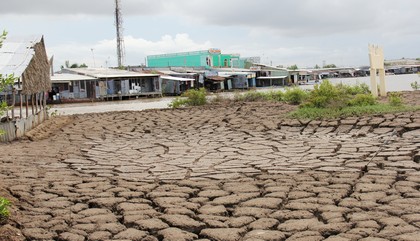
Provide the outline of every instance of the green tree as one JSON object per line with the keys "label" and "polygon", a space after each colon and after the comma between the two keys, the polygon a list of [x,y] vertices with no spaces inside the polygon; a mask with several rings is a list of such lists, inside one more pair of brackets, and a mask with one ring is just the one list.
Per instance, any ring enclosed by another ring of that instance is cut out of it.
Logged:
{"label": "green tree", "polygon": [[317,63],[314,68],[315,69],[320,69],[320,67]]}
{"label": "green tree", "polygon": [[292,70],[297,70],[298,68],[299,67],[295,64],[293,65],[288,67],[287,69]]}
{"label": "green tree", "polygon": [[0,36],[0,49],[2,46],[2,44],[4,40],[5,40],[7,35],[7,31],[3,30],[3,32]]}
{"label": "green tree", "polygon": [[324,66],[322,67],[324,68],[334,68],[338,67],[334,64],[328,64]]}
{"label": "green tree", "polygon": [[87,68],[88,66],[84,63],[80,64],[80,65],[77,63],[70,64],[70,61],[68,60],[66,60],[64,65],[61,65],[61,69],[66,68]]}
{"label": "green tree", "polygon": [[[5,75],[4,75],[0,73],[0,92],[4,91],[11,86],[12,86],[16,78],[15,78],[13,74]],[[6,101],[4,100],[0,102],[0,115],[1,117],[8,108],[9,108]],[[0,49],[2,46],[2,44],[5,39],[6,39],[7,33],[8,32],[4,31],[3,32],[0,36]],[[1,130],[0,132],[0,136],[2,134]]]}

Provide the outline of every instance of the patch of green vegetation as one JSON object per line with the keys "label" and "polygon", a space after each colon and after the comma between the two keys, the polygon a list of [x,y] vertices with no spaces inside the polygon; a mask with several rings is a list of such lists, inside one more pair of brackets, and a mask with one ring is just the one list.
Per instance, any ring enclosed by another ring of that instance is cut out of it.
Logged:
{"label": "patch of green vegetation", "polygon": [[390,105],[393,106],[397,106],[395,107],[402,106],[403,103],[402,98],[400,94],[400,93],[395,92],[391,92],[390,94],[389,92],[388,100]]}
{"label": "patch of green vegetation", "polygon": [[419,85],[417,81],[415,81],[410,84],[414,91],[415,90],[419,90],[420,88],[420,83]]}
{"label": "patch of green vegetation", "polygon": [[369,87],[365,84],[359,84],[351,86],[342,84],[334,85],[328,80],[324,80],[321,84],[314,85],[314,90],[310,92],[308,100],[304,104],[305,107],[323,108],[342,108],[348,106],[352,106],[361,104],[365,105],[369,103],[374,104],[374,98],[369,96]]}
{"label": "patch of green vegetation", "polygon": [[[298,87],[286,88],[284,92],[280,90],[278,91],[262,92],[252,91],[244,93],[236,93],[233,99],[217,95],[209,101],[212,103],[221,103],[228,104],[232,102],[263,102],[265,101],[286,102],[290,104],[300,105],[299,109],[289,114],[289,117],[303,119],[329,119],[350,116],[358,116],[366,114],[379,114],[400,112],[415,111],[420,110],[420,106],[404,106],[400,93],[389,93],[389,99],[388,104],[379,104],[376,98],[370,94],[369,86],[365,84],[347,85],[342,84],[334,85],[326,79],[322,83],[314,86],[314,90],[310,91],[303,90]],[[206,92],[203,88],[199,90],[190,90],[183,94],[181,98],[177,98],[170,103],[169,107],[174,108],[189,106],[207,105]]]}
{"label": "patch of green vegetation", "polygon": [[345,92],[344,93],[352,95],[363,94],[368,94],[370,93],[370,89],[368,85],[365,83],[357,83],[354,85],[338,84],[335,86],[339,89],[341,89]]}
{"label": "patch of green vegetation", "polygon": [[297,105],[302,103],[307,99],[309,95],[307,91],[303,90],[298,87],[293,87],[291,88],[287,88],[284,94],[283,100],[290,104],[292,104]]}
{"label": "patch of green vegetation", "polygon": [[270,91],[266,93],[267,96],[269,100],[274,101],[275,101],[279,102],[284,101],[284,92],[280,91]]}
{"label": "patch of green vegetation", "polygon": [[350,106],[342,108],[327,108],[305,107],[301,108],[289,114],[289,117],[300,119],[332,119],[341,117],[356,116],[360,116],[366,114],[380,114],[402,112],[415,111],[420,110],[420,106],[394,106],[387,104],[375,104],[377,105],[354,106]]}
{"label": "patch of green vegetation", "polygon": [[235,93],[234,97],[234,101],[237,102],[253,102],[264,101],[266,100],[262,92],[251,91],[250,92],[242,93]]}
{"label": "patch of green vegetation", "polygon": [[365,84],[361,84],[350,86],[341,84],[337,85],[333,85],[328,81],[323,81],[320,85],[316,85],[309,95],[307,101],[302,104],[299,109],[289,114],[290,117],[308,119],[329,119],[350,116],[359,116],[365,114],[379,114],[399,112],[414,111],[419,110],[420,106],[404,106],[400,93],[389,93],[389,104],[378,104],[377,99],[370,94],[369,87]]}
{"label": "patch of green vegetation", "polygon": [[284,95],[285,94],[281,91],[276,91],[262,92],[250,91],[252,92],[247,92],[243,94],[235,94],[234,99],[234,101],[250,102],[269,101],[276,101],[278,102],[283,101]]}
{"label": "patch of green vegetation", "polygon": [[1,197],[0,198],[0,223],[5,220],[9,217],[10,213],[8,209],[8,208],[11,204],[10,201],[5,198]]}
{"label": "patch of green vegetation", "polygon": [[189,106],[199,106],[204,105],[207,103],[206,94],[206,90],[203,88],[198,89],[200,90],[191,89],[182,94],[181,97],[185,97],[183,98],[178,97],[172,101],[169,105],[170,108],[177,108]]}
{"label": "patch of green vegetation", "polygon": [[347,104],[350,106],[366,106],[373,105],[377,104],[377,101],[375,97],[374,97],[370,94],[356,94],[353,98],[349,100]]}

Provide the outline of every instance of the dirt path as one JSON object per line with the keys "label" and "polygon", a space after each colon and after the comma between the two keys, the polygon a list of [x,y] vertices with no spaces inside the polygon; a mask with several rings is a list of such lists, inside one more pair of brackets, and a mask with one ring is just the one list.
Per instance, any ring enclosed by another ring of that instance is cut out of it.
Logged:
{"label": "dirt path", "polygon": [[[69,117],[58,117],[32,133],[31,139],[0,146],[2,155],[0,177],[7,194],[15,200],[14,223],[23,233],[22,240],[219,240],[373,240],[414,240],[420,236],[420,155],[420,112],[325,121],[300,121],[283,119],[285,113],[296,107],[280,104],[254,103],[227,107],[217,106],[190,109],[92,114]],[[372,159],[367,169],[362,168]]]}

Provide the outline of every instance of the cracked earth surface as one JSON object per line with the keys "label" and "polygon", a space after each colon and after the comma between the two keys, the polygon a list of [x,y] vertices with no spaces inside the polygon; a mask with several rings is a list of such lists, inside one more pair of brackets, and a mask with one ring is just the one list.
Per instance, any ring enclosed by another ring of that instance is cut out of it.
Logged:
{"label": "cracked earth surface", "polygon": [[283,118],[287,105],[259,103],[224,107],[212,107],[188,109],[92,114],[69,117],[56,117],[69,123],[43,139],[37,139],[37,133],[29,140],[0,145],[1,159],[1,185],[15,202],[18,209],[14,211],[16,225],[22,233],[20,240],[169,240],[417,240],[420,236],[420,112],[382,115],[326,121],[298,121]]}

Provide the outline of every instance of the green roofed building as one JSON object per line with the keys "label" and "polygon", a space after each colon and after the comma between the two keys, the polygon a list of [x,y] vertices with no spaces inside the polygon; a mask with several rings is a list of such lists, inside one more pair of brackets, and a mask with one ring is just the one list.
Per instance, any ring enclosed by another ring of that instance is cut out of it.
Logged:
{"label": "green roofed building", "polygon": [[206,68],[229,67],[240,67],[241,65],[240,54],[222,54],[220,49],[210,49],[208,50],[176,53],[156,55],[147,56],[148,67],[162,68],[163,67],[202,67]]}

